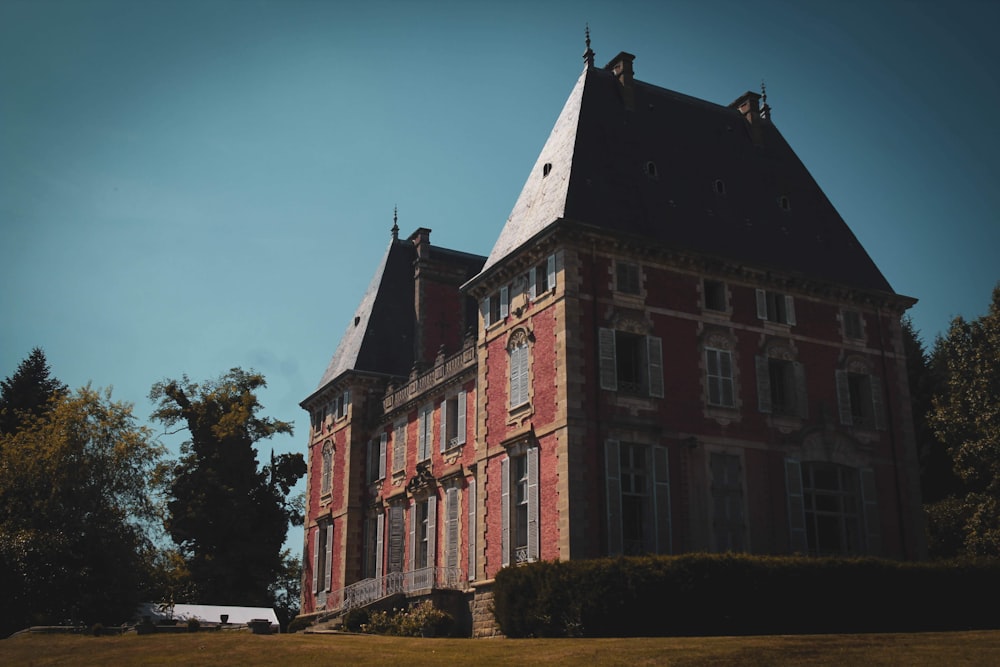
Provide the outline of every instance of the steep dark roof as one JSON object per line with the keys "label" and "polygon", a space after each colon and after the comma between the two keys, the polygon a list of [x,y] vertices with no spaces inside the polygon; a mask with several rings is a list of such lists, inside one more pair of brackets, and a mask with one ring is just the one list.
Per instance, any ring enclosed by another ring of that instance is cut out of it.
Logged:
{"label": "steep dark roof", "polygon": [[578,79],[484,267],[483,273],[560,219],[664,245],[859,288],[891,292],[891,287],[770,119],[754,118],[754,127],[734,108],[711,103],[632,79],[630,110],[624,88],[612,71],[588,67]]}

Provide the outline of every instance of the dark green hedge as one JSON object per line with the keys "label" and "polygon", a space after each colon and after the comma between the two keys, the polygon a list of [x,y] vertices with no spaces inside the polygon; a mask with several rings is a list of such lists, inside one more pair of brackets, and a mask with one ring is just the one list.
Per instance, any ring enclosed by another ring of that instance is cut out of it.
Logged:
{"label": "dark green hedge", "polygon": [[672,557],[647,557],[535,563],[501,570],[494,583],[494,614],[502,632],[509,637],[716,635],[917,631],[1000,628],[1000,563],[905,563],[887,560],[694,554]]}

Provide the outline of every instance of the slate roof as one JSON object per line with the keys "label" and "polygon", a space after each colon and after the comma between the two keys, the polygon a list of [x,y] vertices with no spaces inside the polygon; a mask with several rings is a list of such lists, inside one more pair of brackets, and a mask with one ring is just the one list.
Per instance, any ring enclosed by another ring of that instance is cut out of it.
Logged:
{"label": "slate roof", "polygon": [[[476,282],[514,251],[561,220],[672,247],[854,287],[892,293],[889,284],[772,122],[755,117],[761,134],[755,143],[749,122],[736,110],[632,79],[633,108],[627,110],[622,86],[611,70],[589,67],[580,75],[481,273]],[[725,194],[716,193],[716,180],[724,184]],[[786,196],[787,210],[780,204]]]}

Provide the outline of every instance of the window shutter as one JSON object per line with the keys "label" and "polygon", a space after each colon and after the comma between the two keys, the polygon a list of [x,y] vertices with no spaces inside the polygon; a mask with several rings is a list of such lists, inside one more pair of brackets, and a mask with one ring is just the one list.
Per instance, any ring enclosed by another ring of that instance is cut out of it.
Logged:
{"label": "window shutter", "polygon": [[847,371],[841,370],[835,370],[840,423],[849,426],[853,424],[850,391]]}
{"label": "window shutter", "polygon": [[509,362],[510,366],[509,373],[509,397],[510,407],[514,407],[520,405],[520,395],[521,375],[520,354],[521,346],[514,346],[509,353]]}
{"label": "window shutter", "polygon": [[321,577],[320,551],[321,535],[324,527],[320,524],[315,531],[313,555],[312,565],[313,593],[315,594],[319,592],[319,581]]}
{"label": "window shutter", "polygon": [[436,557],[436,505],[437,497],[432,493],[427,500],[427,550],[426,567],[434,568],[437,564]]}
{"label": "window shutter", "polygon": [[510,565],[510,462],[509,458],[504,458],[501,463],[501,552],[502,550],[501,565],[505,567]]}
{"label": "window shutter", "polygon": [[756,289],[756,301],[757,317],[762,320],[767,320],[767,299],[765,290],[760,289]]}
{"label": "window shutter", "polygon": [[662,345],[660,337],[647,336],[647,353],[649,385],[649,396],[661,398],[664,396],[664,385],[662,351]]}
{"label": "window shutter", "polygon": [[615,344],[615,332],[613,329],[599,328],[599,337],[600,375],[601,389],[617,391],[617,374]]}
{"label": "window shutter", "polygon": [[446,507],[447,536],[446,559],[445,566],[448,568],[458,568],[459,538],[459,496],[457,488],[453,487],[447,490],[446,497],[447,509]]}
{"label": "window shutter", "polygon": [[414,571],[416,562],[416,534],[417,512],[416,501],[411,503],[409,510],[410,519],[409,540],[409,560],[408,571]]}
{"label": "window shutter", "polygon": [[467,397],[465,391],[459,391],[457,403],[457,445],[465,444],[466,440]]}
{"label": "window shutter", "polygon": [[804,368],[803,364],[799,362],[793,362],[793,369],[796,391],[796,406],[799,417],[804,419],[808,418],[808,402],[807,387]]}
{"label": "window shutter", "polygon": [[507,317],[509,313],[509,286],[505,286],[500,288],[500,318],[503,319]]}
{"label": "window shutter", "polygon": [[878,511],[877,494],[874,470],[870,468],[864,468],[859,471],[860,475],[862,498],[863,503],[867,549],[867,556],[879,556],[881,552],[881,536],[880,521]]}
{"label": "window shutter", "polygon": [[755,356],[757,380],[758,401],[759,411],[763,413],[770,413],[772,410],[769,365],[769,359],[765,356]]}
{"label": "window shutter", "polygon": [[529,371],[528,367],[529,351],[528,345],[526,343],[520,347],[520,356],[519,358],[520,372],[519,400],[521,404],[527,403],[529,399]]}
{"label": "window shutter", "polygon": [[785,471],[787,495],[789,522],[789,535],[791,552],[805,554],[809,551],[806,536],[806,528],[803,489],[800,464],[798,460],[787,458],[785,462]]}
{"label": "window shutter", "polygon": [[447,417],[447,407],[448,401],[445,397],[441,402],[439,416],[440,422],[439,435],[440,439],[439,444],[439,448],[440,452],[444,452],[448,448],[447,427],[448,418]]}
{"label": "window shutter", "polygon": [[728,351],[719,351],[720,387],[720,395],[722,404],[730,407],[735,406],[735,400],[731,353]]}
{"label": "window shutter", "polygon": [[380,437],[379,452],[379,470],[378,468],[379,479],[384,479],[386,475],[387,442],[388,438],[388,432],[383,432]]}
{"label": "window shutter", "polygon": [[547,257],[547,286],[550,291],[554,291],[556,286],[556,257],[554,254]]}
{"label": "window shutter", "polygon": [[784,296],[785,301],[786,323],[790,325],[795,325],[796,321],[793,296],[788,295]]}
{"label": "window shutter", "polygon": [[334,529],[333,523],[331,520],[326,526],[326,560],[324,564],[325,584],[325,590],[330,591],[332,587],[332,568],[333,570],[332,560]]}
{"label": "window shutter", "polygon": [[348,409],[350,404],[350,390],[345,390],[343,397],[343,407],[341,416],[346,417],[348,413]]}
{"label": "window shutter", "polygon": [[528,448],[526,455],[527,459],[527,492],[528,496],[527,511],[528,520],[527,533],[527,553],[529,563],[539,560],[540,545],[539,540],[539,486],[538,481],[539,477],[538,446]]}
{"label": "window shutter", "polygon": [[608,528],[608,556],[622,555],[623,543],[621,516],[620,465],[619,443],[617,440],[607,440],[605,445],[606,455],[606,495],[608,518],[607,524]]}
{"label": "window shutter", "polygon": [[481,306],[481,313],[484,325],[484,329],[489,327],[491,323],[490,320],[491,305],[489,295],[482,300]]}
{"label": "window shutter", "polygon": [[528,272],[527,276],[528,282],[528,287],[529,297],[531,301],[535,300],[537,294],[536,283],[536,268],[532,267]]}
{"label": "window shutter", "polygon": [[378,513],[375,518],[376,524],[376,567],[375,575],[378,579],[383,576],[383,562],[384,540],[385,517],[384,513]]}
{"label": "window shutter", "polygon": [[428,412],[425,408],[421,408],[418,421],[418,462],[424,460],[428,457],[427,430]]}
{"label": "window shutter", "polygon": [[655,499],[654,504],[656,535],[656,553],[663,554],[672,553],[671,509],[668,452],[666,447],[662,446],[652,446],[654,485]]}
{"label": "window shutter", "polygon": [[389,528],[390,535],[389,540],[389,572],[403,572],[404,508],[400,505],[392,505],[389,510],[389,519],[390,523]]}
{"label": "window shutter", "polygon": [[476,544],[477,538],[476,515],[477,491],[477,481],[474,476],[469,479],[468,488],[468,580],[475,580],[476,574]]}
{"label": "window shutter", "polygon": [[883,431],[886,427],[882,392],[880,378],[874,374],[869,376],[872,406],[875,428]]}
{"label": "window shutter", "polygon": [[393,437],[393,454],[392,459],[393,463],[392,467],[394,472],[403,470],[405,467],[405,435],[406,423],[404,422],[396,426]]}

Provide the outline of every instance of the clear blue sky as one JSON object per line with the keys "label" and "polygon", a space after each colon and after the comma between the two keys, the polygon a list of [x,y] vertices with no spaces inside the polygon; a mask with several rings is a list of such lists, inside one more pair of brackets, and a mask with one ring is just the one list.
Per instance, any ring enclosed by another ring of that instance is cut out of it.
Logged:
{"label": "clear blue sky", "polygon": [[634,53],[637,78],[725,105],[765,79],[774,121],[897,291],[921,299],[910,314],[928,342],[954,317],[984,314],[1000,270],[1000,89],[998,83],[1000,3],[992,1],[693,2],[393,2],[0,0],[0,377],[8,377],[36,344],[44,348],[56,376],[70,385],[114,386],[115,397],[133,402],[142,419],[152,411],[147,392],[155,381],[184,374],[201,381],[237,366],[263,371],[271,386],[261,395],[269,416],[296,422],[297,434],[262,444],[278,451],[305,451],[309,419],[297,403],[314,390],[389,240],[394,204],[403,234],[429,226],[435,244],[487,255],[582,66],[584,23],[589,22],[599,66],[622,50]]}

